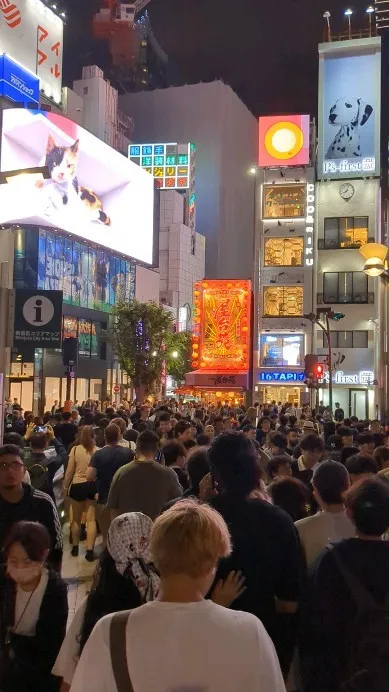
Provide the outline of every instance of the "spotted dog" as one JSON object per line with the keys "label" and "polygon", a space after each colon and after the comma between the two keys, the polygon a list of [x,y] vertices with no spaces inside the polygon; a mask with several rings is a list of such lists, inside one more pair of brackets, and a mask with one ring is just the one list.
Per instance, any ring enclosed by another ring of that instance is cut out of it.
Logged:
{"label": "spotted dog", "polygon": [[331,125],[340,127],[331,145],[329,146],[326,157],[328,159],[344,159],[357,157],[361,157],[361,149],[360,142],[359,127],[364,125],[373,111],[373,107],[365,102],[360,98],[350,98],[342,97],[337,100],[330,110],[329,121]]}

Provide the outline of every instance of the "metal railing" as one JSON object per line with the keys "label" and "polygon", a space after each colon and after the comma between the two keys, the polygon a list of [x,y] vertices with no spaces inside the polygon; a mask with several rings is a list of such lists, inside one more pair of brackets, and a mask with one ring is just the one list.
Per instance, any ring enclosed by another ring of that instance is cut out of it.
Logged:
{"label": "metal railing", "polygon": [[322,293],[317,293],[317,305],[330,304],[374,304],[374,292],[367,292],[365,293],[355,293],[354,295],[350,293],[339,295],[331,295],[329,294],[325,295]]}

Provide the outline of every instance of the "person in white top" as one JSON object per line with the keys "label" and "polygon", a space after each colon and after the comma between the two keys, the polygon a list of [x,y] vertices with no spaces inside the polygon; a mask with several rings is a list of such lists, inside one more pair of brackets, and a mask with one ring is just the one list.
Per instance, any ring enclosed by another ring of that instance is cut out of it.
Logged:
{"label": "person in white top", "polygon": [[346,514],[344,502],[344,497],[350,485],[348,470],[339,462],[328,460],[316,466],[312,480],[315,498],[321,510],[313,516],[302,519],[295,523],[306,559],[307,564],[309,568],[318,556],[329,543],[342,539],[350,538],[355,536],[355,528]]}
{"label": "person in white top", "polygon": [[72,447],[64,480],[64,495],[69,495],[71,501],[72,513],[71,532],[73,545],[71,551],[72,557],[77,557],[79,553],[80,531],[80,526],[83,513],[86,514],[87,549],[85,557],[90,562],[94,560],[94,547],[97,531],[94,500],[97,490],[95,483],[87,481],[86,474],[93,453],[97,450],[94,437],[94,430],[92,426],[83,426],[80,431],[79,443]]}
{"label": "person in white top", "polygon": [[150,546],[153,559],[161,578],[158,600],[145,604],[130,613],[123,631],[123,668],[120,676],[118,666],[112,662],[110,643],[111,624],[117,616],[105,616],[95,627],[82,653],[71,687],[71,692],[109,692],[131,689],[130,679],[134,692],[172,692],[182,690],[201,692],[285,692],[285,687],[275,649],[261,622],[252,614],[229,610],[203,598],[213,583],[218,561],[231,553],[231,544],[227,527],[221,516],[209,506],[187,500],[178,502],[158,518],[153,527]]}

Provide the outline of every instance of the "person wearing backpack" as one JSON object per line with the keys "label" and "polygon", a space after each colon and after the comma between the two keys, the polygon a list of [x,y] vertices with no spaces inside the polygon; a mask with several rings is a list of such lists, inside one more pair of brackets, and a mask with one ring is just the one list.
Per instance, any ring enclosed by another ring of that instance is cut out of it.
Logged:
{"label": "person wearing backpack", "polygon": [[381,539],[389,526],[389,485],[381,479],[370,478],[352,487],[346,497],[346,512],[356,529],[356,537],[342,540],[327,547],[313,564],[308,583],[308,604],[302,621],[303,637],[300,649],[305,692],[389,692],[389,542]]}
{"label": "person wearing backpack", "polygon": [[56,471],[65,463],[67,458],[66,451],[62,444],[55,438],[52,429],[49,428],[47,432],[39,432],[32,434],[29,438],[30,447],[25,449],[24,462],[26,468],[30,476],[31,484],[34,488],[48,494],[54,500],[53,482]]}

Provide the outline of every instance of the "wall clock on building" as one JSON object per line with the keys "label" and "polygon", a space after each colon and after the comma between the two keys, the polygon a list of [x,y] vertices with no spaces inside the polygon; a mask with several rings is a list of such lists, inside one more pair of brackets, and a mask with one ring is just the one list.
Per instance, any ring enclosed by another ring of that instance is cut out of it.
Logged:
{"label": "wall clock on building", "polygon": [[355,189],[353,185],[350,183],[344,183],[340,185],[339,189],[339,193],[341,197],[343,200],[348,201],[353,197],[355,193]]}

